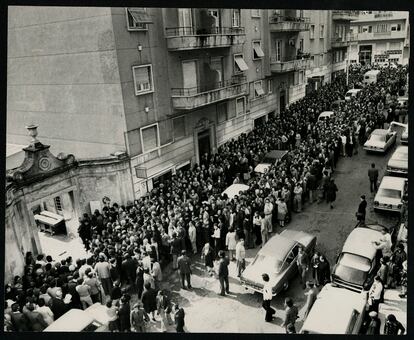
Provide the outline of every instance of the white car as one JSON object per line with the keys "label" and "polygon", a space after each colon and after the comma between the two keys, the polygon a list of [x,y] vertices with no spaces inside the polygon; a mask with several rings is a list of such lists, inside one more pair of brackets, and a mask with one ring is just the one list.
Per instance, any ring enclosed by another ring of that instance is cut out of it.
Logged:
{"label": "white car", "polygon": [[391,131],[386,129],[375,129],[371,134],[368,139],[365,143],[363,147],[365,150],[370,151],[384,153],[396,142],[397,133],[395,131]]}
{"label": "white car", "polygon": [[367,301],[367,292],[357,293],[344,288],[337,287],[331,284],[326,284],[319,293],[301,329],[300,333],[305,334],[358,334],[363,322],[365,314],[365,308]]}
{"label": "white car", "polygon": [[394,121],[390,124],[389,130],[394,131],[397,129],[395,128],[401,127],[402,129],[401,138],[400,140],[402,145],[408,145],[408,124],[407,124]]}
{"label": "white car", "polygon": [[402,198],[406,192],[407,188],[408,180],[400,177],[384,176],[379,187],[374,199],[374,209],[380,210],[395,211],[400,212],[402,207]]}
{"label": "white car", "polygon": [[321,113],[320,114],[318,117],[318,121],[321,121],[329,119],[334,115],[334,111],[325,111]]}
{"label": "white car", "polygon": [[247,191],[249,188],[249,186],[244,184],[232,184],[222,192],[222,195],[226,194],[227,196],[230,200],[239,195],[241,191],[242,192]]}
{"label": "white car", "polygon": [[273,150],[269,152],[265,155],[265,156],[261,161],[261,163],[257,164],[257,165],[254,170],[256,173],[260,173],[263,174],[269,171],[270,167],[280,161],[284,160],[288,154],[288,150]]}
{"label": "white car", "polygon": [[346,101],[350,101],[352,97],[358,96],[356,95],[362,90],[360,89],[352,89],[348,91],[347,92],[345,95],[345,99]]}
{"label": "white car", "polygon": [[408,173],[408,146],[398,146],[392,156],[389,160],[387,166],[387,172],[392,173],[407,175]]}

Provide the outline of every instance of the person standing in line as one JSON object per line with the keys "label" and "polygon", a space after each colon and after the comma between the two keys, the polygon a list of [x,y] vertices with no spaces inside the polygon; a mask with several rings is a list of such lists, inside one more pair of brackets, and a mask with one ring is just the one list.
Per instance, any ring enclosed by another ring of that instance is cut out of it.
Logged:
{"label": "person standing in line", "polygon": [[183,308],[181,307],[179,307],[178,303],[174,305],[174,319],[176,327],[176,332],[179,333],[184,333],[185,320],[185,312]]}
{"label": "person standing in line", "polygon": [[262,307],[266,310],[265,319],[266,322],[270,322],[274,319],[274,315],[276,312],[271,306],[271,301],[273,297],[272,291],[272,287],[273,288],[269,282],[270,281],[269,277],[267,273],[262,274],[262,276],[264,282],[263,293],[263,298]]}
{"label": "person standing in line", "polygon": [[156,298],[157,294],[156,290],[152,288],[150,283],[148,282],[143,285],[145,289],[142,295],[141,301],[142,301],[145,312],[149,315],[151,314],[152,316],[152,320],[156,322],[155,316],[155,312],[157,309]]}
{"label": "person standing in line", "polygon": [[307,281],[306,286],[307,286],[309,290],[305,293],[306,299],[305,311],[304,315],[304,319],[306,319],[313,305],[317,298],[318,292],[318,290],[313,281]]}
{"label": "person standing in line", "polygon": [[181,240],[177,237],[177,233],[175,232],[172,233],[172,238],[170,242],[170,251],[172,256],[173,262],[173,270],[177,270],[178,268],[177,260],[181,250]]}
{"label": "person standing in line", "polygon": [[228,268],[229,262],[228,258],[226,258],[224,251],[220,251],[219,254],[219,258],[220,258],[219,262],[218,271],[218,275],[220,286],[221,292],[220,290],[220,295],[225,296],[225,293],[229,294],[229,282],[228,277],[229,273]]}
{"label": "person standing in line", "polygon": [[150,321],[149,317],[146,312],[142,309],[141,303],[137,303],[133,306],[133,310],[132,310],[130,315],[131,331],[140,333],[144,333],[146,330],[145,324]]}
{"label": "person standing in line", "polygon": [[85,279],[85,284],[89,286],[90,288],[90,295],[93,302],[94,303],[101,302],[101,285],[97,278],[95,276],[94,272],[90,271],[87,275]]}
{"label": "person standing in line", "polygon": [[96,263],[94,269],[102,285],[104,292],[106,296],[109,296],[113,287],[110,270],[111,272],[111,265],[106,261],[102,253],[99,256],[99,262]]}
{"label": "person standing in line", "polygon": [[296,320],[298,319],[298,309],[294,304],[293,300],[289,297],[288,296],[285,300],[285,307],[286,305],[285,314],[285,318],[282,324],[282,327],[285,327],[286,333],[287,333],[288,326],[291,330],[294,330],[294,334],[296,332],[295,328],[294,328]]}
{"label": "person standing in line", "polygon": [[120,304],[118,312],[119,324],[119,328],[120,332],[129,332],[131,327],[130,320],[130,314],[131,314],[129,301],[127,297],[123,295],[120,301]]}
{"label": "person standing in line", "polygon": [[269,238],[269,235],[268,230],[266,225],[265,216],[265,215],[262,211],[261,216],[261,227],[260,225],[261,235],[262,240],[261,247],[262,247],[265,245]]}
{"label": "person standing in line", "polygon": [[358,222],[357,226],[361,224],[365,224],[366,212],[367,203],[366,201],[366,197],[365,195],[361,195],[360,198],[360,202],[356,215]]}
{"label": "person standing in line", "polygon": [[374,311],[378,313],[380,301],[381,301],[381,297],[383,289],[383,285],[379,276],[376,276],[372,285],[368,293],[368,299],[369,309],[370,311]]}
{"label": "person standing in line", "polygon": [[265,225],[268,232],[270,235],[273,231],[272,218],[272,214],[274,207],[272,203],[271,203],[269,198],[267,198],[265,199],[264,210],[264,216],[265,214],[264,221]]}
{"label": "person standing in line", "polygon": [[371,167],[368,171],[368,175],[370,183],[370,191],[371,193],[377,191],[377,186],[379,173],[377,168],[375,168],[375,163],[373,163],[372,162]]}
{"label": "person standing in line", "polygon": [[262,218],[257,210],[254,214],[253,221],[253,232],[255,236],[255,245],[258,246],[262,244],[261,230]]}
{"label": "person standing in line", "polygon": [[193,253],[193,254],[197,254],[197,240],[196,235],[197,233],[196,228],[193,222],[191,220],[189,223],[188,236],[192,247]]}
{"label": "person standing in line", "polygon": [[161,284],[163,276],[162,273],[161,267],[159,263],[156,259],[157,258],[151,258],[152,267],[151,270],[151,274],[154,279],[155,288],[156,290],[160,289]]}
{"label": "person standing in line", "polygon": [[309,267],[309,260],[308,256],[305,251],[303,246],[300,246],[298,252],[297,259],[296,261],[301,283],[303,285],[303,289],[307,288],[306,287],[306,280],[307,274]]}
{"label": "person standing in line", "polygon": [[237,242],[236,241],[236,233],[233,228],[230,228],[226,236],[226,246],[228,250],[229,254],[229,258],[231,261],[235,260],[235,251]]}
{"label": "person standing in line", "polygon": [[391,314],[389,314],[386,319],[384,327],[384,335],[402,335],[405,333],[405,329],[401,323],[396,319],[395,315]]}
{"label": "person standing in line", "polygon": [[302,211],[302,192],[303,194],[302,183],[299,181],[298,181],[295,186],[294,191],[294,211],[299,213],[300,212]]}
{"label": "person standing in line", "polygon": [[142,261],[138,261],[138,263],[136,273],[136,285],[137,289],[138,299],[141,299],[142,293],[144,289],[144,270]]}
{"label": "person standing in line", "polygon": [[82,306],[84,310],[90,306],[93,305],[93,302],[90,294],[91,290],[90,286],[86,284],[82,278],[79,278],[77,282],[78,284],[75,288],[79,295]]}
{"label": "person standing in line", "polygon": [[217,223],[214,223],[213,228],[213,233],[211,236],[214,242],[214,248],[215,258],[217,258],[218,254],[218,253],[220,250],[221,232],[220,228]]}
{"label": "person standing in line", "polygon": [[288,210],[287,205],[284,198],[282,196],[277,202],[277,207],[278,221],[281,228],[282,226],[282,229],[285,225],[285,221],[287,213],[288,215]]}
{"label": "person standing in line", "polygon": [[161,331],[163,332],[167,332],[167,326],[168,322],[167,315],[170,311],[168,310],[171,308],[169,302],[167,298],[162,290],[159,290],[156,298],[157,310],[159,316],[160,314],[161,320]]}
{"label": "person standing in line", "polygon": [[237,276],[240,277],[245,268],[245,258],[246,256],[244,244],[244,239],[240,239],[236,246],[236,263],[238,274]]}
{"label": "person standing in line", "polygon": [[203,248],[201,252],[201,259],[203,259],[205,264],[207,273],[211,276],[213,275],[214,261],[214,254],[211,248],[209,243],[206,243]]}
{"label": "person standing in line", "polygon": [[330,208],[332,209],[334,208],[333,203],[335,202],[336,198],[336,193],[338,190],[338,189],[334,181],[334,179],[330,179],[330,180],[327,185],[326,196],[328,204],[329,202],[330,204]]}
{"label": "person standing in line", "polygon": [[185,280],[187,281],[187,285],[190,290],[192,288],[191,283],[191,276],[192,272],[191,267],[191,262],[187,255],[185,250],[182,250],[181,254],[183,254],[178,258],[177,263],[178,267],[180,276],[181,278],[181,284],[183,289],[186,289],[185,284]]}

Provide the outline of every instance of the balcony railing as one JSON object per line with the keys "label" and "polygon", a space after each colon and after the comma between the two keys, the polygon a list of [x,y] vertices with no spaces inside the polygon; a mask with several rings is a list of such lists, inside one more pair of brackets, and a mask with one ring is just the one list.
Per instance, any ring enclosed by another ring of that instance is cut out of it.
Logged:
{"label": "balcony railing", "polygon": [[346,11],[334,10],[332,13],[332,19],[335,20],[357,20],[359,16],[359,12],[357,11]]}
{"label": "balcony railing", "polygon": [[302,70],[308,68],[312,66],[312,60],[309,58],[304,58],[292,60],[284,61],[277,61],[276,56],[271,56],[270,61],[270,67],[272,72],[275,73],[284,73],[298,70]]}
{"label": "balcony railing", "polygon": [[357,37],[358,36],[354,34],[352,35],[348,35],[345,37],[335,37],[331,39],[331,45],[333,48],[337,48],[346,47],[352,42],[354,42],[358,40]]}
{"label": "balcony railing", "polygon": [[269,24],[269,28],[271,32],[297,31],[297,32],[301,31],[305,31],[309,30],[310,26],[310,19],[303,17],[291,17],[278,15],[274,15],[274,16],[270,18]]}
{"label": "balcony railing", "polygon": [[173,106],[175,109],[184,110],[188,110],[207,105],[223,100],[230,99],[247,93],[247,78],[244,76],[239,76],[231,79],[215,83],[203,84],[196,87],[186,88],[172,88],[171,91]]}
{"label": "balcony railing", "polygon": [[245,31],[244,27],[215,27],[207,28],[185,27],[176,27],[172,28],[166,28],[167,46],[169,50],[184,50],[205,48],[224,47],[229,47],[233,45],[243,44],[245,41]]}
{"label": "balcony railing", "polygon": [[368,32],[358,33],[357,39],[360,41],[363,40],[376,40],[387,39],[385,40],[392,39],[403,39],[406,37],[406,33],[403,31],[388,31],[384,32]]}

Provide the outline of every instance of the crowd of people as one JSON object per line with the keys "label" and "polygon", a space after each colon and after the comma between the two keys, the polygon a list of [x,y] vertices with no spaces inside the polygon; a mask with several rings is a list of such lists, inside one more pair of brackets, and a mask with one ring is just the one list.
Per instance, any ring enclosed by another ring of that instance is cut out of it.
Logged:
{"label": "crowd of people", "polygon": [[[83,259],[66,258],[56,262],[49,256],[27,254],[25,273],[6,286],[5,329],[14,331],[41,330],[72,308],[85,309],[97,302],[105,303],[111,316],[110,331],[143,331],[146,323],[155,320],[155,311],[160,316],[163,331],[172,320],[169,315],[174,312],[177,331],[183,331],[185,310],[171,302],[168,291],[161,288],[164,268],[170,263],[181,275],[183,288],[191,289],[190,277],[191,267],[185,257],[190,253],[202,255],[208,272],[213,276],[216,260],[224,261],[224,251],[229,251],[230,261],[235,257],[241,272],[244,265],[243,252],[235,247],[243,240],[243,249],[257,247],[265,243],[272,234],[285,227],[294,212],[301,212],[306,202],[310,204],[327,202],[333,210],[338,189],[332,176],[340,156],[351,158],[373,129],[380,127],[395,114],[395,99],[407,73],[407,67],[384,70],[376,84],[367,85],[357,98],[341,104],[331,120],[317,121],[320,112],[330,109],[332,103],[342,98],[348,88],[343,75],[289,106],[276,117],[270,117],[266,123],[220,146],[216,153],[201,155],[200,163],[185,171],[177,170],[176,174],[153,189],[148,196],[121,205],[106,199],[102,211],[95,210],[92,215],[85,214],[80,219],[79,234],[90,256]],[[275,149],[289,151],[286,158],[273,165],[263,174],[254,173],[254,169],[268,151]],[[220,193],[232,183],[246,183],[250,188],[231,199]],[[349,83],[359,84],[363,70],[350,70]],[[228,291],[228,281],[220,277],[222,296]],[[140,301],[131,308],[129,302],[135,293]],[[321,254],[316,254],[318,264],[326,260]],[[322,284],[329,280],[329,274],[324,274]]]}

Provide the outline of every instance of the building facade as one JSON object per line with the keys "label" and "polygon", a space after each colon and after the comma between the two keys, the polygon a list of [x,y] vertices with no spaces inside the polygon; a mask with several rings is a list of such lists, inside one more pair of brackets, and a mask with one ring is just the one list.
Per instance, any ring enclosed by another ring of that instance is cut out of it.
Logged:
{"label": "building facade", "polygon": [[73,154],[79,160],[126,153],[129,159],[131,181],[135,198],[145,195],[162,179],[171,175],[177,170],[198,162],[202,154],[214,152],[227,141],[249,131],[256,125],[265,123],[270,115],[277,115],[283,107],[303,97],[306,93],[331,80],[331,74],[346,67],[343,61],[350,39],[349,26],[351,14],[327,11],[196,8],[113,8],[9,7],[8,65],[7,143],[11,145],[25,145],[26,137],[24,126],[36,123],[39,127],[39,138],[51,146],[51,152]]}
{"label": "building facade", "polygon": [[405,65],[408,64],[409,56],[409,21],[408,12],[396,11],[370,11],[366,12],[361,12],[357,20],[351,22],[352,31],[352,35],[356,37],[355,41],[351,48],[350,57],[350,62],[357,62],[363,64],[394,62]]}

